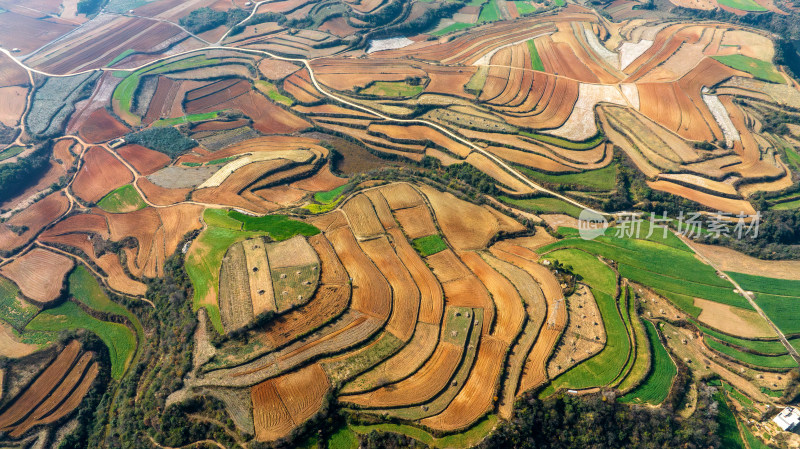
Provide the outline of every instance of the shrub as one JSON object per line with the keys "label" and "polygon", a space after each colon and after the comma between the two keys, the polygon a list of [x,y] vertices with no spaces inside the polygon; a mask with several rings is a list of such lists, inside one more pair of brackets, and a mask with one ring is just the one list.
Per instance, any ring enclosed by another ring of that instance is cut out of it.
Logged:
{"label": "shrub", "polygon": [[179,155],[185,151],[195,147],[198,144],[192,139],[187,138],[176,129],[172,127],[159,127],[155,128],[146,129],[142,131],[126,135],[125,140],[129,143],[137,144],[163,153],[173,158]]}

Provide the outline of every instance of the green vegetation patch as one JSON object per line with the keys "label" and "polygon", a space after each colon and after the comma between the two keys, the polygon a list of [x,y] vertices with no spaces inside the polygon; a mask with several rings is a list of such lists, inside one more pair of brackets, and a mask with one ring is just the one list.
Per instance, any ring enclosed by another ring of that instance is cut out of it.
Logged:
{"label": "green vegetation patch", "polygon": [[[532,39],[527,41],[527,45],[529,50],[531,61],[531,69],[544,72],[545,70],[543,63],[537,49],[535,45],[535,41]],[[526,2],[516,2],[518,10],[522,15],[522,13],[519,9],[519,3],[525,3],[531,5]],[[532,8],[535,10],[535,7]]]}
{"label": "green vegetation patch", "polygon": [[489,67],[484,65],[478,67],[477,71],[473,75],[465,86],[465,90],[477,96],[481,93],[486,81],[488,75]]}
{"label": "green vegetation patch", "polygon": [[740,285],[743,289],[751,291],[790,297],[796,297],[800,296],[800,281],[796,280],[779,279],[734,272],[727,272],[727,274]]}
{"label": "green vegetation patch", "polygon": [[429,256],[442,251],[448,248],[447,245],[441,237],[437,234],[415,239],[411,242],[414,248],[423,256]]}
{"label": "green vegetation patch", "polygon": [[197,146],[197,142],[186,137],[176,129],[172,127],[158,127],[147,129],[126,135],[125,139],[127,143],[137,144],[165,154],[172,158],[174,158],[186,151]]}
{"label": "green vegetation patch", "polygon": [[497,0],[491,0],[482,7],[478,20],[478,23],[485,23],[497,21],[501,19],[501,15],[497,4]]}
{"label": "green vegetation patch", "polygon": [[325,192],[318,192],[314,194],[314,200],[322,204],[329,204],[331,203],[343,194],[348,185],[346,184]]}
{"label": "green vegetation patch", "polygon": [[337,359],[331,362],[323,362],[322,365],[328,375],[333,383],[339,384],[356,376],[368,370],[384,360],[390,357],[404,346],[404,342],[396,337],[390,332],[387,331],[382,333],[376,342],[369,346],[367,350],[353,352],[346,357]]}
{"label": "green vegetation patch", "polygon": [[465,432],[454,434],[439,438],[437,438],[425,430],[410,425],[396,424],[356,425],[351,425],[350,429],[359,434],[365,435],[373,431],[402,434],[421,442],[429,446],[442,449],[447,448],[463,449],[473,447],[486,437],[498,423],[498,419],[496,415],[489,415],[480,421]]}
{"label": "green vegetation patch", "polygon": [[359,439],[355,432],[347,427],[345,427],[332,434],[327,443],[327,447],[330,449],[358,449],[360,445]]}
{"label": "green vegetation patch", "polygon": [[230,157],[226,157],[218,159],[212,160],[206,163],[206,165],[211,165],[224,164],[233,160],[237,158],[239,156],[228,156]]}
{"label": "green vegetation patch", "polygon": [[659,339],[657,331],[654,325],[650,321],[645,321],[645,325],[651,348],[653,348],[652,357],[652,367],[650,372],[644,382],[634,390],[620,398],[620,402],[647,403],[657,405],[663,402],[666,398],[669,392],[673,379],[677,373],[677,369],[669,354]]}
{"label": "green vegetation patch", "polygon": [[378,81],[373,83],[368,87],[360,90],[359,93],[369,95],[389,97],[413,97],[424,91],[424,85],[420,84],[415,85],[404,82],[394,82]]}
{"label": "green vegetation patch", "polygon": [[98,202],[98,206],[102,209],[111,213],[118,213],[131,212],[145,208],[147,205],[139,193],[132,184],[127,184],[116,189],[109,193]]}
{"label": "green vegetation patch", "polygon": [[[758,79],[769,82],[781,84],[785,84],[785,80],[779,73],[771,62],[769,62],[739,54],[733,55],[713,56],[714,59],[732,68],[749,73]],[[741,2],[751,2],[751,0],[723,0],[719,3],[724,3],[730,1]]]}
{"label": "green vegetation patch", "polygon": [[756,292],[755,301],[772,321],[785,333],[791,334],[800,333],[800,316],[797,312],[800,301],[800,281],[777,279],[732,272],[728,272],[727,274],[738,283],[745,290]]}
{"label": "green vegetation patch", "polygon": [[292,99],[282,94],[274,84],[264,80],[257,80],[255,83],[256,88],[263,93],[274,102],[282,104],[286,106],[292,106],[294,102]]}
{"label": "green vegetation patch", "polygon": [[27,148],[20,146],[12,146],[0,152],[0,161],[6,160],[16,156],[23,152]]}
{"label": "green vegetation patch", "polygon": [[184,123],[212,120],[218,118],[221,111],[215,111],[211,112],[185,115],[181,117],[169,118],[157,120],[152,125],[152,127],[169,127]]}
{"label": "green vegetation patch", "polygon": [[513,198],[501,195],[497,198],[503,202],[524,210],[536,213],[561,213],[575,217],[578,217],[582,209],[575,206],[560,199],[551,197],[546,197],[522,199]]}
{"label": "green vegetation patch", "polygon": [[106,65],[106,67],[110,67],[121,61],[127,57],[135,53],[136,51],[132,49],[127,49],[114,58],[113,60]]}
{"label": "green vegetation patch", "polygon": [[39,312],[38,308],[22,299],[20,291],[13,282],[3,277],[0,277],[0,318],[18,330],[24,329],[27,323]]}
{"label": "green vegetation patch", "polygon": [[598,169],[576,173],[556,174],[551,174],[539,172],[523,166],[517,166],[516,168],[532,179],[553,184],[572,186],[582,186],[601,191],[609,191],[614,189],[616,185],[617,164],[611,164],[606,167]]}
{"label": "green vegetation patch", "polygon": [[444,28],[439,30],[432,33],[431,34],[435,36],[441,36],[453,32],[473,27],[475,24],[467,23],[456,22]]}
{"label": "green vegetation patch", "polygon": [[703,333],[723,342],[752,351],[767,355],[779,355],[786,354],[787,350],[779,340],[753,340],[735,337],[714,330],[704,326],[692,320],[693,324],[703,331]]}
{"label": "green vegetation patch", "polygon": [[320,230],[314,226],[307,223],[291,219],[284,215],[269,215],[258,217],[244,214],[234,210],[230,210],[227,215],[243,224],[242,229],[245,231],[260,231],[266,233],[273,239],[277,241],[285,240],[299,234],[307,237],[319,234]]}
{"label": "green vegetation patch", "polygon": [[754,354],[736,349],[726,345],[710,337],[706,336],[704,339],[705,343],[708,347],[743,363],[758,367],[781,369],[789,369],[798,365],[790,355],[767,356]]}
{"label": "green vegetation patch", "polygon": [[514,1],[515,6],[519,15],[525,15],[533,13],[536,11],[536,7],[532,3],[528,1]]}
{"label": "green vegetation patch", "polygon": [[720,447],[727,449],[746,449],[740,435],[735,417],[722,393],[718,391],[713,396],[718,405],[718,414],[717,419],[719,426],[717,434],[720,436],[721,443]]}
{"label": "green vegetation patch", "polygon": [[593,149],[599,145],[605,140],[605,136],[601,133],[599,133],[593,137],[583,141],[572,141],[558,137],[524,131],[520,131],[520,134],[526,137],[549,144],[567,149],[580,151]]}
{"label": "green vegetation patch", "polygon": [[721,0],[718,2],[722,5],[732,8],[744,11],[753,12],[763,12],[768,10],[752,0]]}
{"label": "green vegetation patch", "polygon": [[741,426],[746,442],[750,449],[770,449],[770,447],[765,444],[762,440],[756,437],[752,432],[745,424]]}
{"label": "green vegetation patch", "polygon": [[126,325],[98,320],[85,312],[73,302],[67,302],[55,308],[44,311],[38,315],[27,325],[26,330],[57,332],[64,330],[73,330],[84,329],[97,335],[108,348],[112,365],[111,372],[113,378],[119,380],[125,372],[135,353],[137,341],[133,332]]}

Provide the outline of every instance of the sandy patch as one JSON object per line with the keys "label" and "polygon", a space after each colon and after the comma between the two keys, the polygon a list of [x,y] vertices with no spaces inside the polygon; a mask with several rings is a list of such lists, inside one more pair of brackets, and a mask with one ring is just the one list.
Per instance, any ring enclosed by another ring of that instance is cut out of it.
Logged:
{"label": "sandy patch", "polygon": [[226,164],[210,177],[197,187],[200,189],[210,187],[217,187],[237,170],[251,163],[281,159],[285,159],[300,163],[305,163],[316,157],[315,153],[308,150],[299,149],[297,150],[264,151],[251,153],[238,158]]}
{"label": "sandy patch", "polygon": [[751,57],[771,62],[773,60],[775,53],[774,45],[770,39],[764,36],[754,33],[742,30],[731,30],[724,33],[721,46],[735,46],[739,48],[739,53]]}
{"label": "sandy patch", "polygon": [[779,261],[761,260],[722,246],[710,245],[695,243],[695,247],[700,253],[723,271],[730,271],[754,275],[781,279],[796,280],[800,280],[800,261],[794,260],[783,260]]}
{"label": "sandy patch", "polygon": [[367,51],[368,54],[373,52],[403,48],[410,45],[415,42],[405,37],[397,37],[399,38],[394,38],[378,40],[374,40],[370,41],[370,45]]}
{"label": "sandy patch", "polygon": [[566,138],[571,140],[580,141],[588,139],[597,134],[597,126],[595,120],[594,108],[599,102],[611,103],[623,106],[628,106],[626,98],[617,86],[581,83],[579,91],[579,95],[572,112],[566,122],[560,127],[549,132],[550,134]]}
{"label": "sandy patch", "polygon": [[728,147],[732,146],[733,142],[742,140],[732,121],[728,112],[723,105],[718,96],[703,94],[702,97],[722,131]]}
{"label": "sandy patch", "polygon": [[599,40],[598,36],[589,28],[584,28],[584,32],[587,42],[591,48],[600,58],[613,67],[618,68],[620,67],[620,56],[616,53],[606,48]]}
{"label": "sandy patch", "polygon": [[0,356],[11,358],[17,358],[26,356],[37,350],[36,346],[22,343],[15,337],[11,328],[4,322],[0,322]]}
{"label": "sandy patch", "polygon": [[634,61],[652,46],[654,41],[650,40],[645,40],[643,39],[636,43],[626,42],[621,45],[619,49],[619,66],[622,71],[626,68]]}
{"label": "sandy patch", "polygon": [[640,109],[640,99],[638,91],[636,84],[630,83],[620,84],[620,89],[627,100],[632,107],[638,110]]}
{"label": "sandy patch", "polygon": [[699,298],[694,298],[694,305],[701,308],[702,311],[698,318],[700,322],[704,323],[723,332],[733,335],[745,338],[768,337],[775,337],[776,335],[774,331],[765,320],[762,319],[755,311],[751,311]]}

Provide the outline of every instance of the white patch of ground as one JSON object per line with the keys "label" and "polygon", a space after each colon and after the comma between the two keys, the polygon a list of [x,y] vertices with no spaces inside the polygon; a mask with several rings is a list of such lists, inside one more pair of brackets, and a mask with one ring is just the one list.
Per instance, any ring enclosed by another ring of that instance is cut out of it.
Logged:
{"label": "white patch of ground", "polygon": [[704,93],[702,97],[722,131],[728,147],[732,146],[733,142],[740,141],[740,136],[733,123],[727,111],[724,106],[716,95],[708,95]]}
{"label": "white patch of ground", "polygon": [[371,53],[375,52],[380,51],[403,48],[410,45],[415,42],[405,37],[397,37],[399,38],[394,38],[378,40],[371,40],[367,53]]}
{"label": "white patch of ground", "polygon": [[616,104],[622,106],[628,106],[626,98],[618,88],[614,85],[606,85],[582,83],[580,85],[579,96],[574,108],[568,119],[562,126],[548,133],[571,140],[578,141],[589,139],[597,133],[594,110],[595,105],[602,102]]}
{"label": "white patch of ground", "polygon": [[584,33],[588,44],[597,55],[612,67],[619,68],[620,64],[620,58],[618,54],[606,48],[599,40],[598,36],[589,28],[584,28]]}
{"label": "white patch of ground", "polygon": [[311,151],[302,149],[297,150],[286,150],[258,152],[251,153],[230,162],[226,164],[204,182],[197,187],[200,189],[210,187],[217,187],[229,177],[235,171],[251,163],[279,159],[285,159],[300,163],[307,163],[317,155]]}
{"label": "white patch of ground", "polygon": [[552,31],[542,33],[528,37],[522,40],[511,43],[492,49],[491,51],[480,58],[473,63],[474,66],[489,65],[492,58],[498,51],[504,48],[523,43],[546,35],[553,34]]}
{"label": "white patch of ground", "polygon": [[633,83],[627,83],[619,85],[623,94],[630,104],[634,109],[639,110],[640,108],[640,99],[637,86]]}
{"label": "white patch of ground", "polygon": [[620,63],[620,70],[624,70],[626,68],[634,61],[652,46],[654,41],[650,40],[641,40],[636,43],[626,42],[621,45],[619,49]]}

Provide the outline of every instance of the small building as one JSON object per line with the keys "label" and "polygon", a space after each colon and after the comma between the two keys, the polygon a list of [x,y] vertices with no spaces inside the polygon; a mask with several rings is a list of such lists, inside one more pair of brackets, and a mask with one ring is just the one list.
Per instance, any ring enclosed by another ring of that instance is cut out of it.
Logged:
{"label": "small building", "polygon": [[800,424],[800,410],[794,407],[787,407],[773,418],[773,422],[775,422],[782,430],[787,431],[794,431]]}

